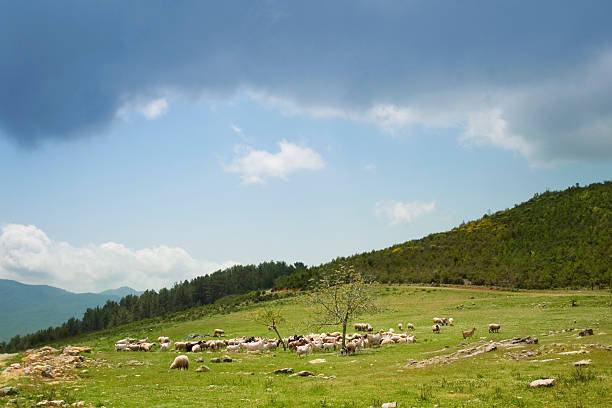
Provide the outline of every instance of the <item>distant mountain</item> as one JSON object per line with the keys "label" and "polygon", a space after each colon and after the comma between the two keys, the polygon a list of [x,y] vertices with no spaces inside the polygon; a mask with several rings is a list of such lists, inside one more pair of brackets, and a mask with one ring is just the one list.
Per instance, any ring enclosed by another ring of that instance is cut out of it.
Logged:
{"label": "distant mountain", "polygon": [[142,291],[136,291],[136,290],[126,286],[124,286],[119,288],[106,290],[99,293],[100,295],[115,296],[123,297],[129,295],[139,295],[143,293]]}
{"label": "distant mountain", "polygon": [[0,279],[0,341],[7,341],[14,336],[33,332],[40,329],[58,325],[72,317],[80,318],[87,309],[103,305],[109,300],[118,301],[124,296],[130,294],[141,294],[131,288],[125,287],[105,291],[101,293],[74,293],[55,287],[44,285],[29,285],[10,280]]}

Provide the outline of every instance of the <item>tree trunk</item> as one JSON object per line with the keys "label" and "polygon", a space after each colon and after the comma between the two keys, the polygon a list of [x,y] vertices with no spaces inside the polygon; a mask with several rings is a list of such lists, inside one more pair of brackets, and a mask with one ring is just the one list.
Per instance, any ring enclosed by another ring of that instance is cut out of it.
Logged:
{"label": "tree trunk", "polygon": [[276,325],[274,325],[274,330],[277,335],[278,338],[283,347],[284,351],[286,351],[287,347],[281,336],[278,331],[276,327]]}
{"label": "tree trunk", "polygon": [[347,320],[346,318],[343,322],[343,326],[342,341],[342,350],[346,350],[346,334]]}

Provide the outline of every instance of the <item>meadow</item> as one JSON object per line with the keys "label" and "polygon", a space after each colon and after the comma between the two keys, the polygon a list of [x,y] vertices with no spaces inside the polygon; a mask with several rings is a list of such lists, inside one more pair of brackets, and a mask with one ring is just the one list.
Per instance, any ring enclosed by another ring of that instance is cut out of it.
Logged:
{"label": "meadow", "polygon": [[[398,323],[414,323],[417,342],[413,344],[396,344],[366,349],[352,356],[343,356],[336,352],[318,352],[298,358],[294,352],[281,350],[259,354],[213,352],[191,353],[189,371],[167,370],[177,352],[115,352],[114,341],[127,336],[154,339],[163,334],[177,340],[191,333],[211,333],[215,327],[225,329],[226,338],[248,335],[273,337],[266,327],[254,321],[252,316],[263,304],[245,306],[234,312],[188,320],[144,321],[71,339],[66,344],[91,346],[94,351],[84,356],[95,361],[76,371],[77,380],[62,381],[37,377],[0,378],[1,385],[16,386],[21,391],[17,396],[0,397],[0,402],[12,406],[31,406],[44,399],[63,399],[70,403],[83,400],[92,406],[124,407],[370,407],[393,401],[400,407],[585,407],[612,406],[612,351],[592,345],[612,346],[612,294],[608,291],[576,290],[540,291],[501,291],[478,288],[430,287],[401,285],[379,285],[374,288],[378,312],[360,317],[353,322],[368,322],[378,329],[397,328]],[[301,294],[265,303],[281,310],[287,321],[278,327],[283,336],[310,333],[315,310]],[[513,349],[500,349],[445,364],[433,364],[422,368],[407,366],[409,362],[452,353],[475,344],[527,336],[538,337],[538,344],[525,344]],[[334,378],[304,378],[272,373],[276,369],[285,367],[308,371]],[[440,334],[433,334],[431,328],[433,316],[454,317],[455,326],[443,326]],[[529,388],[529,382],[541,378],[556,378],[557,384],[548,388]],[[578,337],[577,330],[560,332],[569,329],[593,328],[594,336]],[[211,359],[227,354],[233,358],[232,363],[212,363]],[[0,361],[0,368],[21,359],[20,353]],[[502,324],[499,333],[488,333],[487,325],[494,322]],[[460,332],[476,326],[474,337],[464,340]],[[592,359],[591,366],[577,368],[572,364],[581,359]],[[203,364],[211,369],[207,372],[195,372]],[[559,354],[584,349],[585,354]],[[309,361],[320,358],[327,362],[314,364]]]}

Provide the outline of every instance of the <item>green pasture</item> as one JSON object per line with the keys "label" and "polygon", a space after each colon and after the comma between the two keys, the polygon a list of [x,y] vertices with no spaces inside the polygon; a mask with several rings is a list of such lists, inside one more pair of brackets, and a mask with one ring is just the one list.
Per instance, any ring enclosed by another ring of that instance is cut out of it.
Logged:
{"label": "green pasture", "polygon": [[[227,354],[223,351],[190,354],[190,371],[167,370],[177,352],[114,352],[114,341],[127,336],[154,339],[163,334],[177,340],[191,333],[211,333],[216,328],[224,329],[227,337],[250,335],[273,336],[265,327],[253,321],[253,313],[261,304],[245,307],[235,312],[186,321],[141,322],[72,339],[70,344],[92,346],[93,352],[88,357],[98,361],[79,371],[77,381],[59,382],[28,377],[0,381],[19,388],[21,392],[9,406],[31,406],[43,399],[65,399],[68,403],[83,400],[94,406],[121,407],[367,407],[394,401],[401,407],[585,407],[612,406],[612,352],[588,346],[588,354],[560,355],[562,351],[579,350],[581,345],[594,344],[612,346],[612,293],[602,291],[494,291],[477,289],[433,288],[410,286],[376,286],[374,290],[379,311],[375,314],[360,317],[353,322],[368,322],[378,329],[397,328],[398,322],[415,324],[417,343],[389,345],[365,350],[353,356],[341,356],[336,352],[318,352],[299,359],[293,352],[280,350],[261,354],[232,353],[232,363],[212,363],[209,359]],[[498,350],[448,364],[436,364],[421,368],[406,367],[407,362],[451,353],[477,342],[528,336],[536,336],[540,343],[511,350]],[[282,335],[312,332],[315,311],[303,295],[273,301],[266,305],[282,309],[287,322],[278,327]],[[293,377],[272,373],[276,368],[291,367],[296,371],[303,370],[335,377],[330,379]],[[431,328],[433,316],[455,318],[455,327],[443,326],[440,334],[433,334]],[[557,378],[557,385],[544,389],[530,389],[529,382],[541,378]],[[595,335],[579,338],[576,331],[547,335],[551,330],[594,328]],[[523,350],[533,351],[535,356],[516,360],[510,357]],[[476,327],[475,337],[463,341],[460,331]],[[572,364],[580,359],[592,359],[592,366],[579,369]],[[487,325],[494,322],[502,325],[499,333],[488,334]],[[199,373],[194,370],[202,364],[208,365],[211,371]],[[16,356],[0,362],[3,366],[20,358]],[[324,358],[326,363],[310,364],[314,358]],[[145,364],[133,366],[125,364],[134,359]],[[0,397],[0,404],[7,403],[11,397]]]}

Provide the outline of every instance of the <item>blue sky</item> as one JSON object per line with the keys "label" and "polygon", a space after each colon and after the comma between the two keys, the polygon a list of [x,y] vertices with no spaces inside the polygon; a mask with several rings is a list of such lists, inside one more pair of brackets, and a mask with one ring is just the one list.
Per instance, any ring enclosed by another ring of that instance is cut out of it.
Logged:
{"label": "blue sky", "polygon": [[272,259],[320,264],[338,256],[376,249],[440,231],[529,199],[537,192],[610,179],[612,172],[612,29],[606,19],[612,11],[606,2],[427,2],[423,1],[343,2],[227,2],[222,6],[200,2],[129,2],[84,3],[63,1],[8,6],[0,18],[0,184],[0,278],[55,285],[77,291],[96,291],[127,284],[137,289],[158,288],[235,263],[255,263]]}

